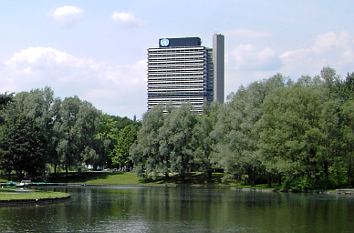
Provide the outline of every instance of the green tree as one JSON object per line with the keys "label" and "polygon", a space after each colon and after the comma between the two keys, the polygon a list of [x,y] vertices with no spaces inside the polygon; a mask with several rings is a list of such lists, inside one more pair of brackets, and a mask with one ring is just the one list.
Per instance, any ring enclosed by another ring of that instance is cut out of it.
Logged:
{"label": "green tree", "polygon": [[212,173],[216,163],[212,161],[212,157],[213,149],[217,142],[217,138],[213,137],[212,133],[215,124],[217,120],[217,116],[219,105],[213,103],[206,109],[204,114],[197,115],[196,118],[197,121],[193,129],[192,145],[194,153],[193,162],[196,166],[196,170],[203,171],[206,175],[207,181],[210,182],[212,177]]}
{"label": "green tree", "polygon": [[[128,157],[129,157],[129,148],[136,139],[137,131],[141,123],[133,121],[126,117],[122,118],[105,114],[101,116],[98,131],[96,138],[103,142],[103,146],[104,154],[109,155],[106,159],[106,165],[109,167],[129,166],[130,167],[132,166],[131,161]],[[124,133],[121,132],[124,131]]]}
{"label": "green tree", "polygon": [[8,175],[8,178],[10,181],[11,177],[11,172],[12,168],[11,164],[11,160],[9,157],[9,152],[5,150],[4,139],[4,127],[1,127],[5,120],[4,117],[2,113],[8,104],[12,102],[13,100],[13,94],[9,94],[5,93],[6,94],[0,94],[0,168],[3,168]]}
{"label": "green tree", "polygon": [[132,161],[131,161],[129,152],[130,148],[137,139],[137,125],[135,124],[130,124],[125,127],[121,130],[119,132],[117,142],[114,146],[114,148],[111,154],[110,155],[113,167],[117,167],[122,168],[129,170],[132,168]]}
{"label": "green tree", "polygon": [[[19,158],[30,156],[38,156],[45,166],[47,159],[47,153],[42,153],[43,151],[47,151],[49,147],[51,136],[52,120],[52,116],[50,113],[53,100],[53,91],[49,88],[45,88],[43,89],[36,89],[29,92],[22,92],[18,93],[13,97],[13,101],[2,111],[2,115],[5,119],[5,123],[2,128],[4,132],[3,140],[7,147],[7,159],[13,159],[13,162],[6,162],[6,170],[9,171],[11,165],[13,169],[17,171],[19,177],[24,175],[23,172],[25,172],[29,175],[38,175],[36,170],[44,171],[43,166],[39,170],[34,164],[33,166],[34,171],[24,165],[20,165],[21,161],[25,161]],[[28,155],[21,154],[15,147],[14,143],[16,140],[15,135],[19,138],[19,144]],[[22,134],[27,136],[21,136],[21,130],[20,126],[28,130]],[[33,162],[37,163],[38,162],[35,158],[31,158]],[[35,148],[37,152],[31,149],[31,148]],[[37,148],[40,144],[42,148]],[[31,164],[29,161],[27,164]]]}
{"label": "green tree", "polygon": [[342,109],[344,123],[343,130],[343,145],[342,149],[344,153],[344,159],[347,169],[347,184],[353,186],[354,186],[354,98],[348,100],[343,104]]}
{"label": "green tree", "polygon": [[40,176],[44,173],[46,160],[45,159],[45,150],[44,150],[46,141],[42,134],[41,130],[32,119],[24,118],[20,117],[5,129],[5,145],[7,152],[5,155],[5,168],[10,175],[12,170],[16,171],[18,180],[24,178],[24,176],[33,177]]}
{"label": "green tree", "polygon": [[[58,114],[59,118],[55,127],[59,138],[56,150],[60,158],[61,163],[64,167],[67,173],[70,168],[74,168],[81,170],[83,165],[92,165],[96,167],[104,163],[103,155],[97,155],[98,151],[102,151],[100,147],[100,140],[95,136],[97,135],[100,116],[100,112],[94,108],[91,104],[86,101],[81,101],[77,96],[65,98],[62,103]],[[95,153],[92,152],[93,149]]]}
{"label": "green tree", "polygon": [[265,164],[269,172],[282,175],[285,180],[284,187],[294,187],[298,189],[305,189],[319,187],[328,176],[325,171],[329,164],[329,160],[323,144],[325,136],[321,122],[322,113],[324,109],[323,101],[326,101],[328,92],[314,80],[308,77],[298,80],[298,83],[289,87],[280,89],[267,97],[264,104],[264,113],[262,119],[261,148],[265,158]]}
{"label": "green tree", "polygon": [[246,88],[242,87],[238,90],[236,94],[232,95],[230,101],[220,113],[213,133],[214,137],[219,139],[213,158],[217,162],[223,167],[227,173],[239,179],[247,178],[249,184],[254,185],[258,176],[262,175],[264,171],[261,154],[259,150],[259,140],[260,127],[259,122],[263,114],[263,102],[267,95],[284,86],[284,77],[280,75],[276,75],[268,80],[261,82],[255,82]]}
{"label": "green tree", "polygon": [[156,177],[160,172],[166,173],[166,167],[169,167],[168,162],[170,161],[163,159],[167,157],[161,156],[159,149],[160,145],[160,141],[159,130],[163,126],[165,117],[161,108],[157,107],[144,114],[141,127],[138,132],[137,137],[137,141],[131,146],[130,151],[131,159],[134,165],[134,169],[140,176],[145,177]]}
{"label": "green tree", "polygon": [[196,117],[192,110],[191,106],[187,105],[183,105],[167,114],[163,126],[159,129],[160,142],[160,146],[159,150],[160,158],[163,159],[161,164],[164,172],[166,175],[166,170],[170,170],[172,172],[176,172],[181,175],[182,180],[185,180],[186,173],[191,171],[193,164],[194,147],[192,143],[193,129],[196,123]]}

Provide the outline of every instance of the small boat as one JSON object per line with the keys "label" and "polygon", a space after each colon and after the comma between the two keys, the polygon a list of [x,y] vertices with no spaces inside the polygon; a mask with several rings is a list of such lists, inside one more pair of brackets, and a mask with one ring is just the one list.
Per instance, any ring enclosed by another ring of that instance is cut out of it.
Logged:
{"label": "small boat", "polygon": [[17,185],[16,182],[10,181],[7,182],[2,184],[2,186],[16,186]]}
{"label": "small boat", "polygon": [[27,186],[31,185],[32,181],[31,183],[31,180],[23,180],[18,184],[16,184],[16,187],[27,187]]}

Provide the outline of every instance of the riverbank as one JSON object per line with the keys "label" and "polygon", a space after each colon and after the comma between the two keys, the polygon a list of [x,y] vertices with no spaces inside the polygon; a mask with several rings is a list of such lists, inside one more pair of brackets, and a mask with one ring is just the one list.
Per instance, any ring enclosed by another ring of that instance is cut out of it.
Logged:
{"label": "riverbank", "polygon": [[87,185],[136,185],[145,183],[134,173],[130,172],[120,173],[122,172],[83,172],[81,173],[70,173],[67,175],[63,173],[59,174],[53,175],[49,177],[48,182],[53,183],[67,183]]}
{"label": "riverbank", "polygon": [[29,189],[1,188],[0,191],[0,206],[7,206],[27,204],[40,204],[51,203],[61,201],[70,198],[70,195],[66,193],[58,192],[46,191]]}
{"label": "riverbank", "polygon": [[293,192],[327,194],[337,194],[354,195],[354,191],[350,191],[353,189],[321,190],[313,190],[301,191],[289,189],[290,190],[285,190],[280,186],[274,186],[269,188],[267,184],[258,184],[254,186],[246,185],[240,183],[233,180],[228,180],[226,183],[223,179],[223,173],[213,173],[211,178],[207,183],[206,175],[203,173],[188,173],[184,179],[178,175],[171,174],[168,178],[164,177],[159,177],[155,179],[140,179],[134,172],[113,172],[101,171],[99,172],[72,172],[67,174],[61,173],[49,176],[46,182],[32,182],[31,186],[103,186],[126,185],[156,186],[171,187],[176,187],[182,185],[188,185],[194,187],[230,188],[237,191],[266,192]]}
{"label": "riverbank", "polygon": [[122,173],[118,172],[86,172],[84,173],[70,173],[67,177],[62,175],[51,180],[54,186],[56,183],[72,185],[88,186],[92,185],[96,186],[113,185],[131,185],[152,186],[175,187],[182,185],[187,185],[193,187],[203,187],[226,188],[230,188],[235,191],[256,192],[295,192],[321,194],[348,194],[348,192],[343,192],[335,190],[310,190],[306,191],[286,190],[283,189],[279,186],[274,186],[269,188],[267,184],[258,184],[254,186],[246,185],[241,184],[233,180],[230,180],[226,183],[222,181],[223,173],[213,173],[211,180],[207,183],[205,173],[188,173],[184,180],[179,175],[172,175],[167,178],[163,177],[159,177],[153,180],[154,179],[141,180],[135,173],[129,172]]}
{"label": "riverbank", "polygon": [[224,185],[221,180],[223,173],[214,173],[210,181],[208,182],[206,181],[206,177],[204,173],[188,173],[184,179],[178,175],[171,174],[169,178],[163,177],[158,177],[155,179],[142,179],[138,177],[135,173],[131,172],[84,172],[82,173],[70,173],[66,175],[62,173],[60,174],[53,175],[49,177],[48,182],[55,183],[76,183],[84,185],[178,185],[182,184],[199,185]]}

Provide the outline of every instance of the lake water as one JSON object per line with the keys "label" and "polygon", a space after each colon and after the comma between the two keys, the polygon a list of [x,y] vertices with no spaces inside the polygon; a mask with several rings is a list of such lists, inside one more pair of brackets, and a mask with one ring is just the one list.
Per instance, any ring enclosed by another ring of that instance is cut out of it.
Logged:
{"label": "lake water", "polygon": [[273,233],[279,232],[284,233],[335,233],[354,232],[354,198],[331,195],[292,194],[276,193],[241,192],[229,189],[216,189],[183,187],[173,188],[151,187],[128,187],[119,186],[102,188],[89,187],[71,188],[51,188],[51,190],[63,191],[71,194],[71,199],[62,203],[36,206],[8,207],[0,207],[0,232],[125,232],[152,233],[159,232],[163,233],[174,232],[189,233],[206,232]]}

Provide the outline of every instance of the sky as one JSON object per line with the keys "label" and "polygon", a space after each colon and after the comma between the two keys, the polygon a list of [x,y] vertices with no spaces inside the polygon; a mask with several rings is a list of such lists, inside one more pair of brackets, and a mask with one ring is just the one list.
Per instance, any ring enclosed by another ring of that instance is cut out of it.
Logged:
{"label": "sky", "polygon": [[37,88],[51,87],[57,96],[63,98],[76,95],[90,102],[97,108],[108,114],[141,118],[147,107],[147,47],[158,47],[158,38],[194,36],[200,37],[204,46],[211,47],[213,33],[222,33],[225,37],[225,91],[226,95],[237,90],[241,85],[246,86],[252,82],[268,78],[278,73],[295,80],[304,75],[317,75],[323,67],[329,66],[333,68],[343,77],[349,72],[354,72],[354,0],[266,0],[180,0],[176,1],[156,0],[81,0],[74,1],[38,0],[29,1],[12,0],[0,2],[0,93],[27,91]]}

